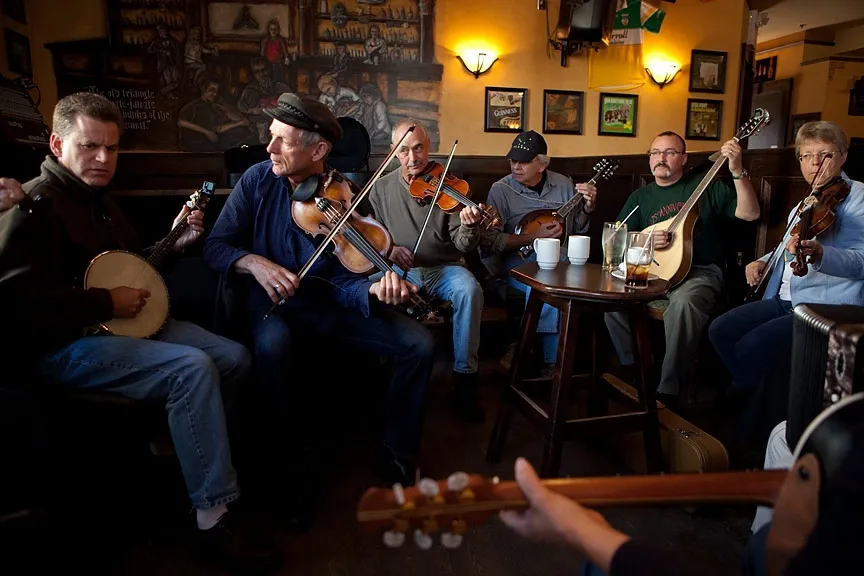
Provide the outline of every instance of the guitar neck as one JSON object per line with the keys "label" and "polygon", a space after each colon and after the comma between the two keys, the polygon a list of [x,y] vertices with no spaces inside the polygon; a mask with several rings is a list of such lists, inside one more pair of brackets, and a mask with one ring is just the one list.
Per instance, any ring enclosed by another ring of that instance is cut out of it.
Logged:
{"label": "guitar neck", "polygon": [[[603,478],[554,479],[542,481],[544,485],[552,491],[591,508],[697,504],[702,503],[733,503],[767,505],[773,504],[787,475],[786,470],[770,470],[703,474],[681,474],[669,476],[627,476]],[[492,491],[507,508],[527,505],[523,494],[515,482],[503,482],[492,487]]]}
{"label": "guitar neck", "polygon": [[[574,196],[557,211],[560,216],[565,219],[569,216],[570,212],[584,203],[584,196],[574,192]],[[598,177],[596,173],[587,184],[595,185]]]}
{"label": "guitar neck", "polygon": [[710,184],[726,160],[726,156],[720,155],[703,178],[697,187],[685,203],[685,204],[675,217],[668,229],[669,233],[674,233],[684,221],[690,211],[699,201],[703,193]]}

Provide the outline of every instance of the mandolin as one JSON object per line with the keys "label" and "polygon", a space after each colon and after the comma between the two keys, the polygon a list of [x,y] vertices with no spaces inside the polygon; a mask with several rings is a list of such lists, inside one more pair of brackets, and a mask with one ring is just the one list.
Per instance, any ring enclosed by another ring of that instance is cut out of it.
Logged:
{"label": "mandolin", "polygon": [[[528,235],[533,234],[542,226],[558,221],[562,226],[562,233],[559,239],[563,242],[568,234],[566,223],[567,217],[584,203],[584,196],[576,193],[570,200],[558,209],[541,209],[530,212],[524,216],[514,230],[516,235]],[[595,174],[588,183],[593,185],[601,179],[609,179],[618,168],[618,161],[602,159],[594,167]],[[521,255],[526,259],[533,251],[533,245],[528,245],[518,249]]]}
{"label": "mandolin", "polygon": [[[804,544],[818,517],[818,503],[826,488],[836,482],[836,471],[853,448],[851,439],[864,423],[864,392],[857,392],[834,402],[810,423],[797,445],[792,470],[776,470],[562,479],[543,480],[546,488],[591,508],[677,506],[704,504],[742,504],[775,506],[775,519],[768,540],[769,562],[783,564]],[[457,472],[443,481],[423,478],[416,487],[404,488],[397,484],[391,489],[372,488],[366,491],[358,505],[357,519],[366,533],[380,536],[387,547],[400,547],[409,536],[420,549],[427,550],[433,546],[435,535],[439,533],[442,546],[450,549],[460,547],[471,526],[487,522],[501,510],[526,509],[529,504],[515,482]]]}
{"label": "mandolin", "polygon": [[[655,256],[650,272],[669,282],[672,289],[681,283],[688,275],[692,266],[694,229],[699,216],[698,203],[703,194],[727,159],[724,155],[717,154],[713,164],[679,212],[672,218],[656,223],[653,227],[653,231],[667,231],[671,237],[669,246],[661,250],[655,250]],[[770,122],[770,116],[767,110],[757,108],[749,120],[740,128],[733,138],[737,143],[756,133]]]}
{"label": "mandolin", "polygon": [[[170,232],[166,237],[157,244],[147,259],[130,252],[122,250],[111,250],[102,253],[93,258],[85,273],[84,288],[103,288],[108,290],[122,286],[148,290],[151,295],[147,300],[147,304],[135,318],[115,318],[100,325],[101,330],[113,335],[140,338],[149,338],[161,330],[167,320],[169,312],[169,295],[164,281],[157,268],[164,262],[177,241],[188,228],[188,223],[185,216]],[[204,210],[213,195],[214,186],[212,182],[205,181],[200,189],[193,193],[185,204],[190,214],[194,210]]]}

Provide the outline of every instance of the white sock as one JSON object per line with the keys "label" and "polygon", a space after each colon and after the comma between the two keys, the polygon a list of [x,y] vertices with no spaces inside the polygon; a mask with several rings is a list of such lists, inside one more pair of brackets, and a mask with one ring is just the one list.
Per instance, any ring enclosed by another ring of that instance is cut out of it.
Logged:
{"label": "white sock", "polygon": [[208,509],[197,509],[196,513],[197,523],[200,530],[208,530],[214,527],[224,515],[227,511],[227,505],[222,504]]}

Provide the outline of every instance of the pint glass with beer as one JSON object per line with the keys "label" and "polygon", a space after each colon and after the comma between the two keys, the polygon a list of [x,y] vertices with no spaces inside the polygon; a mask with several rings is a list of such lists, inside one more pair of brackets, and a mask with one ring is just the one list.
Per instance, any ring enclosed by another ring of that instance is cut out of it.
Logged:
{"label": "pint glass with beer", "polygon": [[647,287],[650,267],[653,260],[653,234],[642,232],[631,232],[628,236],[628,246],[625,257],[626,265],[626,273],[625,286],[640,289]]}

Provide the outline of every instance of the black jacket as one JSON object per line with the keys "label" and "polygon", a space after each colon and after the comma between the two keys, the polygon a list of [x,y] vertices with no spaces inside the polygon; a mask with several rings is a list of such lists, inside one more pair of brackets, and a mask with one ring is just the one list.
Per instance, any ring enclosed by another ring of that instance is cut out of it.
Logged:
{"label": "black jacket", "polygon": [[43,353],[57,348],[85,334],[88,329],[113,318],[113,306],[109,291],[104,289],[83,289],[83,276],[92,258],[105,250],[122,249],[136,252],[141,249],[138,237],[106,190],[93,188],[80,180],[50,156],[42,163],[40,176],[23,185],[28,197],[17,206],[0,214],[0,296],[4,331],[14,343],[5,353]]}

